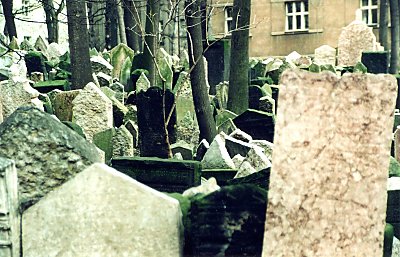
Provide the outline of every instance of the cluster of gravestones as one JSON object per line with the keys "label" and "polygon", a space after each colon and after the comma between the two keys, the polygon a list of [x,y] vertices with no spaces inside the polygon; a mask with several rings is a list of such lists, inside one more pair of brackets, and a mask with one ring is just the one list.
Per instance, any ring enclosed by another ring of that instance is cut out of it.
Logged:
{"label": "cluster of gravestones", "polygon": [[[178,132],[180,111],[176,99],[183,96],[190,97],[187,74],[184,70],[185,64],[161,50],[157,56],[160,69],[156,87],[151,86],[140,64],[141,54],[132,56],[129,48],[121,44],[109,53],[100,54],[93,51],[91,60],[96,80],[78,91],[59,88],[31,87],[31,83],[9,66],[9,79],[0,83],[0,182],[1,229],[0,256],[270,256],[381,256],[399,252],[400,222],[400,169],[396,129],[392,159],[390,150],[397,84],[393,76],[356,73],[346,73],[342,77],[330,72],[312,73],[299,69],[281,74],[277,86],[254,85],[250,87],[250,109],[239,115],[226,110],[227,85],[221,82],[213,99],[218,134],[211,143],[204,140],[196,147],[188,140],[182,141]],[[164,122],[169,115],[169,123]]]}

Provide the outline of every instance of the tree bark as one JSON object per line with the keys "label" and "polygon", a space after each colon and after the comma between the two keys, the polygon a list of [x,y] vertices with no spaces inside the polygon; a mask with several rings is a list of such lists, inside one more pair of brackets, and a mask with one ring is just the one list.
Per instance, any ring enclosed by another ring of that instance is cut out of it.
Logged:
{"label": "tree bark", "polygon": [[3,7],[3,11],[5,19],[5,24],[10,41],[15,37],[17,38],[17,32],[14,19],[13,8],[13,0],[1,0],[2,5]]}
{"label": "tree bark", "polygon": [[156,52],[158,48],[158,34],[160,11],[160,0],[148,0],[147,3],[146,17],[145,34],[144,51],[143,49],[144,66],[146,70],[148,70],[149,74],[148,78],[151,86],[155,86],[156,80],[156,67],[155,62],[156,62],[155,58]]}
{"label": "tree bark", "polygon": [[399,8],[399,4],[398,0],[390,0],[390,7],[391,29],[391,48],[390,67],[389,72],[392,74],[398,74],[399,71],[398,67],[399,49],[399,39],[400,33],[399,26],[400,28]]}
{"label": "tree bark", "polygon": [[57,10],[55,9],[54,5],[53,0],[43,0],[42,2],[45,13],[47,29],[48,33],[48,42],[51,43],[55,42],[58,43],[59,35],[59,31],[58,16],[61,12],[64,6],[64,1],[61,2],[60,5]]}
{"label": "tree bark", "polygon": [[118,43],[118,18],[117,5],[117,1],[121,1],[119,0],[106,0],[106,7],[105,14],[106,24],[105,28],[106,32],[106,48],[109,50],[116,46]]}
{"label": "tree bark", "polygon": [[124,13],[122,5],[122,1],[120,0],[118,0],[117,7],[118,16],[119,34],[120,42],[124,44],[128,44],[127,43],[126,33],[125,30]]}
{"label": "tree bark", "polygon": [[211,143],[216,135],[216,125],[212,115],[212,112],[207,90],[204,63],[203,59],[202,32],[201,23],[200,0],[186,0],[185,4],[186,6],[186,11],[185,11],[187,26],[188,49],[189,53],[189,64],[191,70],[190,77],[192,92],[196,115],[199,126],[200,134],[200,140],[205,139]]}
{"label": "tree bark", "polygon": [[89,82],[93,81],[92,74],[92,70],[90,61],[89,50],[89,37],[87,29],[87,23],[86,6],[85,1],[66,0],[68,21],[68,28],[69,44],[71,60],[71,71],[72,75],[71,84],[72,82],[71,89],[79,89],[85,87]]}
{"label": "tree bark", "polygon": [[237,114],[240,114],[248,109],[248,78],[249,56],[249,32],[251,0],[244,1],[240,0],[234,0],[233,9],[233,25],[235,29],[232,31],[231,44],[229,86],[227,108]]}
{"label": "tree bark", "polygon": [[381,44],[387,52],[389,50],[388,33],[388,23],[389,25],[388,12],[389,0],[380,0],[379,17],[379,40]]}
{"label": "tree bark", "polygon": [[126,29],[125,31],[126,33],[127,45],[136,52],[137,52],[141,51],[140,36],[142,34],[140,30],[141,23],[139,14],[140,10],[138,6],[136,4],[134,0],[124,0],[124,7],[123,5],[124,13],[124,20]]}

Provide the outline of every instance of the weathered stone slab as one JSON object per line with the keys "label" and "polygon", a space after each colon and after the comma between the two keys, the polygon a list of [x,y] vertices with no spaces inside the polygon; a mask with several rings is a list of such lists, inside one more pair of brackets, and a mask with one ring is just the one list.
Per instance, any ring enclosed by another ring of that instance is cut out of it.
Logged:
{"label": "weathered stone slab", "polygon": [[343,66],[353,66],[361,61],[362,53],[364,51],[374,51],[376,46],[376,38],[372,30],[372,28],[367,26],[364,22],[358,21],[354,21],[343,29],[339,37],[338,44],[338,65]]}
{"label": "weathered stone slab", "polygon": [[81,91],[82,90],[74,90],[70,91],[66,91],[64,92],[62,91],[55,94],[52,102],[54,109],[54,113],[60,121],[72,121],[72,102],[75,98]]}
{"label": "weathered stone slab", "polygon": [[133,141],[133,137],[132,135],[126,127],[122,125],[122,126],[116,129],[115,128],[115,133],[112,138],[112,158],[121,157],[132,157],[134,153]]}
{"label": "weathered stone slab", "polygon": [[341,79],[329,72],[313,74],[302,71],[290,71],[283,74],[277,118],[277,131],[272,163],[271,181],[268,199],[266,230],[264,240],[263,256],[382,256],[382,243],[386,212],[386,191],[390,151],[391,132],[397,87],[395,79],[388,75],[356,74],[345,74]]}
{"label": "weathered stone slab", "polygon": [[388,69],[390,60],[389,58],[389,54],[387,51],[383,51],[379,52],[375,51],[373,52],[363,52],[361,62],[367,67],[368,73],[378,74],[383,73],[388,73]]}
{"label": "weathered stone slab", "polygon": [[204,169],[202,170],[202,174],[201,176],[207,179],[214,177],[217,181],[218,185],[223,186],[227,185],[227,182],[232,179],[233,179],[235,175],[237,172],[237,170],[233,169]]}
{"label": "weathered stone slab", "polygon": [[96,147],[78,134],[55,119],[50,115],[32,107],[21,107],[0,125],[0,156],[12,159],[15,161],[18,172],[19,188],[19,195],[22,209],[33,204],[49,192],[69,179],[76,174],[95,162],[102,162]]}
{"label": "weathered stone slab", "polygon": [[236,126],[236,127],[249,134],[254,139],[263,139],[273,143],[274,133],[275,119],[273,114],[251,109],[249,109],[232,120]]}
{"label": "weathered stone slab", "polygon": [[72,111],[72,121],[76,123],[81,126],[88,140],[92,141],[93,137],[96,133],[107,129],[113,127],[113,115],[112,102],[95,84],[91,82],[76,96],[72,102],[73,106]]}
{"label": "weathered stone slab", "polygon": [[126,157],[122,158],[112,158],[112,167],[136,180],[153,188],[159,191],[166,192],[177,192],[181,193],[189,188],[200,185],[201,181],[200,177],[201,175],[201,167],[199,162],[195,161],[184,161],[168,159],[133,157]]}
{"label": "weathered stone slab", "polygon": [[20,257],[20,217],[19,213],[18,190],[17,172],[15,168],[15,163],[11,160],[0,157],[0,217],[1,215],[0,224],[0,257]]}
{"label": "weathered stone slab", "polygon": [[181,212],[178,201],[152,189],[103,164],[94,164],[57,189],[50,193],[39,202],[27,210],[23,215],[23,233],[22,237],[24,256],[29,257],[45,256],[49,257],[62,256],[107,256],[111,257],[130,256],[152,256],[156,257],[175,256],[182,256],[182,229]]}
{"label": "weathered stone slab", "polygon": [[314,54],[314,62],[318,65],[330,65],[335,66],[336,64],[336,49],[328,45],[323,45],[315,49]]}

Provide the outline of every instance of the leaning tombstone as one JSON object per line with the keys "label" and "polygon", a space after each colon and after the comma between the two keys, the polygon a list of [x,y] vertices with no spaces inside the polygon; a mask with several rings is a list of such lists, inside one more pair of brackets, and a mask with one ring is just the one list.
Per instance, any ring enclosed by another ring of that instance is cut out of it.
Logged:
{"label": "leaning tombstone", "polygon": [[24,212],[22,219],[22,244],[25,257],[45,256],[49,257],[64,256],[105,256],[109,257],[132,256],[146,256],[159,257],[172,256],[181,257],[183,252],[182,223],[182,215],[178,201],[150,188],[103,164],[94,164],[86,169],[66,183],[53,191],[36,204]]}
{"label": "leaning tombstone", "polygon": [[386,214],[387,182],[390,152],[391,131],[393,123],[393,114],[397,93],[396,80],[391,75],[353,74],[346,74],[341,78],[329,72],[314,74],[303,71],[288,71],[282,75],[282,84],[277,117],[275,144],[273,155],[266,223],[265,230],[263,256],[382,256],[382,245]]}
{"label": "leaning tombstone", "polygon": [[95,84],[91,82],[85,86],[83,90],[76,96],[72,102],[72,121],[76,123],[81,126],[84,131],[86,138],[90,141],[92,141],[94,134],[109,128],[113,127],[113,109],[111,100],[107,98],[107,97]]}
{"label": "leaning tombstone", "polygon": [[5,257],[20,257],[20,220],[18,196],[18,188],[17,173],[14,162],[10,159],[0,157],[0,213],[1,217],[0,222],[0,256]]}
{"label": "leaning tombstone", "polygon": [[66,181],[85,168],[95,162],[101,162],[101,157],[95,146],[87,141],[78,134],[58,121],[52,116],[33,107],[20,107],[0,125],[0,156],[12,159],[15,161],[18,172],[20,205],[21,211],[32,205],[49,192]]}
{"label": "leaning tombstone", "polygon": [[266,93],[264,89],[263,90],[260,86],[254,85],[250,85],[248,91],[249,89],[249,98],[248,100],[249,104],[249,108],[259,110],[260,108],[260,98],[266,96]]}
{"label": "leaning tombstone", "polygon": [[339,37],[338,44],[338,66],[353,66],[361,61],[362,53],[364,51],[375,51],[376,45],[376,38],[373,32],[371,27],[369,27],[363,22],[355,20],[342,30],[342,31]]}
{"label": "leaning tombstone", "polygon": [[275,121],[274,114],[261,111],[249,109],[243,113],[233,119],[233,121],[237,128],[238,128],[250,135],[254,139],[263,139],[273,143],[274,133]]}
{"label": "leaning tombstone", "polygon": [[112,138],[112,158],[121,157],[129,157],[133,156],[134,152],[133,141],[133,137],[132,135],[127,128],[123,125],[116,129],[115,128],[115,133]]}
{"label": "leaning tombstone", "polygon": [[[175,129],[176,119],[176,112],[173,108],[174,100],[174,95],[170,90],[166,90],[156,87],[150,87],[146,92],[140,91],[137,95],[137,107],[138,111],[137,114],[139,133],[139,143],[140,155],[144,157],[153,157],[168,158],[170,154],[169,145],[175,143],[176,139],[176,133]],[[172,114],[168,124],[166,124],[167,118],[172,110]]]}

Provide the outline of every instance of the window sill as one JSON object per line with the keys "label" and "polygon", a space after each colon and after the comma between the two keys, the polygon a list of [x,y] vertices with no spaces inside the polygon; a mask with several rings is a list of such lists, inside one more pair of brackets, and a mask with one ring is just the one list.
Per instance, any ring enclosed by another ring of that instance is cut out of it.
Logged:
{"label": "window sill", "polygon": [[271,32],[271,36],[291,35],[306,34],[310,34],[323,33],[323,29],[308,29],[310,30],[298,31],[279,31]]}

